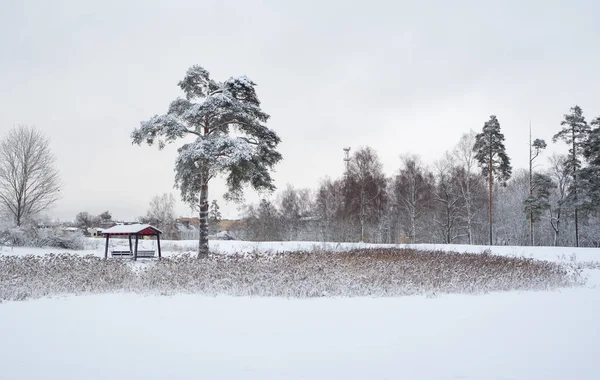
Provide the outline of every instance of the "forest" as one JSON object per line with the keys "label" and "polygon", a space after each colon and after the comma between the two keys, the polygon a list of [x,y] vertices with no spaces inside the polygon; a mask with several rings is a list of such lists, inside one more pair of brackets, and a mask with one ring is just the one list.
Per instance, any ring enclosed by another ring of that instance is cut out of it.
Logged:
{"label": "forest", "polygon": [[417,154],[401,154],[399,167],[392,176],[385,176],[376,149],[367,146],[356,149],[348,156],[345,173],[339,178],[324,178],[315,189],[299,189],[289,184],[273,197],[261,199],[257,204],[248,204],[243,207],[244,226],[238,233],[248,240],[299,240],[345,242],[486,244],[501,245],[600,246],[599,210],[600,116],[588,124],[580,107],[575,106],[566,114],[552,142],[557,144],[566,143],[570,151],[566,154],[542,154],[547,145],[544,140],[530,138],[529,167],[513,170],[505,151],[499,122],[493,115],[479,134],[473,130],[464,134],[456,144],[431,165],[426,165]]}

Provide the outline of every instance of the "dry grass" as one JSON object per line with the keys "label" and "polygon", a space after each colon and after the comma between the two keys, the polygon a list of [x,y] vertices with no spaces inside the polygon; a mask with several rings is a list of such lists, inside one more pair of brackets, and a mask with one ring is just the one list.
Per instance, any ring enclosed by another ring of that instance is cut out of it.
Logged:
{"label": "dry grass", "polygon": [[186,254],[134,266],[129,261],[113,260],[105,261],[92,256],[58,255],[14,257],[0,257],[0,300],[16,300],[68,293],[101,293],[123,291],[164,294],[193,293],[209,295],[303,297],[338,296],[397,296],[423,294],[430,295],[444,293],[479,293],[516,290],[546,290],[583,284],[578,269],[548,262],[483,254],[463,254],[434,251],[428,252],[405,249],[360,249],[343,253],[321,252],[300,252],[272,255],[235,255],[231,256],[211,255],[208,259],[200,260]]}

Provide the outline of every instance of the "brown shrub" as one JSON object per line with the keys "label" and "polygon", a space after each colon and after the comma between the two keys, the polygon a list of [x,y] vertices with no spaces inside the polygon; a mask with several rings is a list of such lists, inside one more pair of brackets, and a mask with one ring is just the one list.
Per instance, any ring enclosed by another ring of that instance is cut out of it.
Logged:
{"label": "brown shrub", "polygon": [[271,255],[211,255],[208,259],[200,260],[188,254],[177,255],[158,262],[145,262],[134,271],[129,261],[113,260],[106,261],[92,256],[58,255],[14,257],[0,257],[0,300],[15,300],[64,293],[88,293],[126,291],[163,294],[192,293],[207,295],[302,297],[337,296],[392,296],[449,293],[479,293],[515,290],[545,290],[583,284],[578,269],[549,262],[484,254],[464,254],[435,251],[424,252],[407,249],[358,249],[344,253],[324,252],[300,252]]}

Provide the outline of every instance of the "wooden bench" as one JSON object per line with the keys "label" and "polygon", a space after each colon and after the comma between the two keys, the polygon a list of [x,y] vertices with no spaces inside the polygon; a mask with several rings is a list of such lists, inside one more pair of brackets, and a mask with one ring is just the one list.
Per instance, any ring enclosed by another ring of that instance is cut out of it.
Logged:
{"label": "wooden bench", "polygon": [[137,253],[137,257],[140,258],[151,258],[155,256],[155,250],[138,250]]}
{"label": "wooden bench", "polygon": [[121,250],[117,249],[111,251],[111,256],[114,257],[133,257],[133,255],[131,251],[127,250]]}
{"label": "wooden bench", "polygon": [[[133,257],[133,252],[129,250],[125,249],[116,249],[111,251],[112,258],[113,257]],[[153,258],[155,255],[155,250],[138,250],[137,253],[137,257],[140,258]]]}

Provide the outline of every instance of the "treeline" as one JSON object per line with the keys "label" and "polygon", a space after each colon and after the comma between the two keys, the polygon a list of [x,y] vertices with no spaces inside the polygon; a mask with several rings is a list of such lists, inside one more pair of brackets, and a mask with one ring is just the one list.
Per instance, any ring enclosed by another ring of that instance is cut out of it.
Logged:
{"label": "treeline", "polygon": [[567,155],[554,154],[546,158],[546,169],[538,170],[546,142],[540,139],[530,140],[529,168],[513,170],[504,148],[504,137],[500,132],[500,124],[494,115],[486,122],[480,134],[473,131],[463,135],[456,145],[432,165],[425,165],[417,155],[403,154],[395,175],[389,177],[384,174],[376,151],[370,147],[363,147],[353,152],[342,177],[335,179],[323,179],[316,189],[296,189],[290,184],[272,200],[266,199],[244,207],[244,228],[241,237],[252,240],[304,240],[345,242],[360,241],[379,243],[441,243],[521,245],[600,246],[600,116],[588,125],[579,106],[575,106],[564,117],[561,128],[553,138],[554,144],[564,140],[570,148]]}

